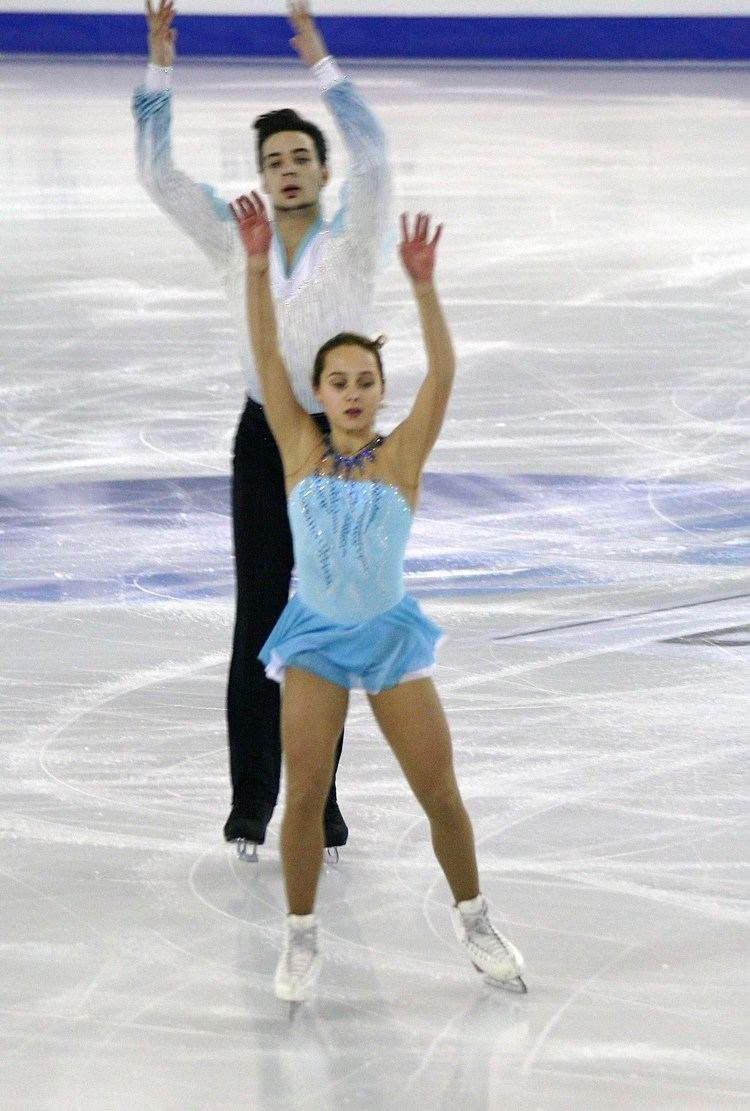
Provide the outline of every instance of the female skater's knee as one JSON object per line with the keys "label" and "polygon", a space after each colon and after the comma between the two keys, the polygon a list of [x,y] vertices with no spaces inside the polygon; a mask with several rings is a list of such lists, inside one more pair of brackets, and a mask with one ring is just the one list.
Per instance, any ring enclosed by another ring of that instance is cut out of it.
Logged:
{"label": "female skater's knee", "polygon": [[331,769],[320,770],[316,773],[310,773],[288,780],[286,792],[286,808],[287,812],[301,817],[312,818],[322,814],[330,787],[331,777]]}
{"label": "female skater's knee", "polygon": [[462,799],[455,781],[452,776],[438,779],[432,779],[423,785],[418,794],[419,802],[429,817],[437,819],[454,816],[463,812],[464,808]]}

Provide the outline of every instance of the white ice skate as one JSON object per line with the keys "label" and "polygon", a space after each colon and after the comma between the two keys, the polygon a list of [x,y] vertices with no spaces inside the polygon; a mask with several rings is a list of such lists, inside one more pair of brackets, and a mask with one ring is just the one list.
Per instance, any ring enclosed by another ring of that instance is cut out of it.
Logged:
{"label": "white ice skate", "polygon": [[478,971],[485,973],[488,981],[504,988],[523,993],[527,990],[521,975],[525,969],[522,955],[510,941],[496,931],[489,919],[487,903],[481,894],[472,899],[459,903],[450,909],[454,930],[459,941],[466,950]]}
{"label": "white ice skate", "polygon": [[300,1002],[311,998],[322,967],[322,957],[318,944],[318,922],[314,914],[304,916],[288,915],[286,921],[286,931],[284,947],[276,969],[274,988],[277,997],[293,1003]]}

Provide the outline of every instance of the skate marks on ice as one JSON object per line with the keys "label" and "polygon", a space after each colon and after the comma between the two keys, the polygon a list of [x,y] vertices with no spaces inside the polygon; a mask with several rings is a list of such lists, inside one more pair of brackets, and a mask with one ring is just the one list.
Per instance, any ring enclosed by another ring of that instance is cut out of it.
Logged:
{"label": "skate marks on ice", "polygon": [[[472,1024],[462,1022],[470,999],[487,991],[449,933],[448,894],[436,875],[424,823],[360,701],[354,705],[347,743],[347,809],[357,817],[357,832],[339,869],[326,869],[321,891],[326,963],[313,1015],[293,1024],[309,1056],[306,1070],[283,1055],[284,1089],[265,1085],[262,1062],[278,1056],[281,1015],[269,996],[285,905],[273,830],[259,869],[241,868],[218,842],[226,785],[222,714],[225,650],[231,630],[231,608],[219,598],[162,601],[157,604],[6,603],[2,612],[15,645],[8,703],[26,740],[16,768],[27,785],[12,826],[17,843],[30,850],[24,874],[66,907],[79,894],[102,935],[55,972],[57,1000],[48,1000],[39,980],[37,1008],[54,1018],[58,1046],[84,1031],[99,1060],[120,1060],[118,1075],[154,1094],[155,1077],[177,1084],[178,1057],[161,1062],[144,1045],[156,1029],[181,1030],[191,1014],[187,1045],[206,1051],[223,1034],[250,1061],[258,1100],[302,1100],[324,1107],[336,1092],[358,1091],[385,1108],[393,1105],[393,1076],[410,1096],[433,1100],[446,1090],[490,1106],[523,1090],[523,1076],[556,1085],[561,1069],[587,1100],[613,1065],[630,1099],[642,1090],[624,1056],[630,1013],[649,1016],[650,1038],[632,1038],[647,1093],[657,1062],[669,1072],[660,1082],[663,1104],[683,1108],[687,1076],[698,1098],[729,1106],[743,1081],[738,1028],[725,1029],[722,1016],[741,1007],[741,988],[733,980],[747,871],[743,862],[741,774],[747,705],[743,660],[721,667],[687,649],[655,659],[648,640],[677,628],[627,629],[618,642],[538,643],[496,639],[541,625],[571,623],[583,610],[599,616],[667,609],[661,564],[655,577],[634,574],[606,587],[473,595],[444,592],[424,597],[428,612],[448,629],[438,679],[454,728],[459,768],[498,925],[521,945],[531,968],[527,1017],[477,1008]],[[70,1090],[112,1103],[112,1090],[75,1056],[65,1070]],[[240,1094],[210,1051],[206,1072],[229,1098]],[[696,976],[717,1036],[708,1039],[693,1003]],[[715,933],[711,960],[695,970],[694,955],[706,928]],[[53,1027],[48,1022],[34,1033],[36,1052],[54,1053]],[[704,590],[703,564],[688,564],[686,592]],[[39,700],[39,673],[49,674],[51,697]],[[696,697],[714,713],[696,721]],[[725,618],[712,609],[710,627],[724,627]],[[431,1069],[420,1067],[436,1038]],[[50,883],[49,853],[59,875]]]}
{"label": "skate marks on ice", "polygon": [[[132,125],[125,107],[141,63],[12,62],[3,90],[2,212],[8,261],[0,321],[8,367],[0,408],[3,576],[0,622],[3,795],[0,848],[3,877],[4,1104],[28,1111],[143,1111],[257,1108],[475,1109],[734,1111],[748,1103],[747,850],[747,579],[748,76],[746,72],[496,70],[359,68],[356,75],[388,129],[404,208],[434,200],[447,224],[445,297],[461,365],[409,558],[409,585],[448,632],[438,668],[493,914],[529,961],[529,996],[500,999],[480,981],[450,934],[447,891],[435,872],[425,824],[361,702],[355,702],[342,769],[342,800],[353,834],[340,866],[324,869],[320,903],[326,958],[318,1002],[290,1019],[271,994],[284,910],[275,817],[258,868],[243,867],[219,840],[227,789],[223,704],[232,594],[226,471],[241,390],[231,323],[209,267],[143,196],[132,174]],[[254,171],[246,124],[216,127],[233,112],[246,121],[267,108],[268,86],[294,83],[295,105],[318,119],[317,94],[285,66],[241,67],[181,63],[178,159],[230,198]],[[402,415],[422,365],[414,317],[395,264],[380,278],[378,330],[388,333],[389,423]],[[482,100],[482,135],[465,125]],[[334,135],[333,171],[345,161]]]}
{"label": "skate marks on ice", "polygon": [[[529,990],[558,1000],[537,1028],[524,1059],[523,1074],[556,1076],[575,1105],[571,1076],[602,1066],[620,1088],[623,1108],[637,1098],[660,1107],[742,1106],[747,1094],[746,1037],[736,1038],[730,1014],[748,988],[746,977],[732,972],[732,960],[741,961],[742,939],[750,920],[746,782],[747,656],[695,660],[692,656],[654,657],[640,651],[650,638],[640,636],[637,642],[592,646],[583,632],[578,651],[570,641],[508,639],[486,656],[472,683],[461,677],[446,700],[455,714],[465,699],[473,705],[465,773],[459,756],[459,772],[475,822],[479,857],[492,876],[492,903],[512,907],[512,924],[500,926],[521,944],[530,969]],[[640,1033],[626,1040],[607,1017],[609,1007],[640,1017]],[[718,1037],[707,1046],[701,1034],[698,1013],[704,1008],[716,1015]],[[658,1098],[647,1087],[655,1067],[667,1078]],[[587,949],[586,970],[571,949],[583,945]],[[464,618],[489,624],[476,606]],[[485,782],[494,772],[496,798],[491,798]]]}
{"label": "skate marks on ice", "polygon": [[[449,419],[433,460],[434,470],[477,468],[477,456],[493,471],[702,477],[742,482],[747,479],[747,222],[748,76],[740,69],[613,71],[445,67],[357,68],[355,76],[375,105],[389,134],[400,204],[413,210],[430,200],[447,221],[444,296],[461,358]],[[145,197],[133,173],[132,121],[125,110],[137,75],[134,61],[9,61],[16,78],[0,90],[4,150],[0,179],[7,262],[0,323],[13,378],[3,386],[0,470],[7,482],[225,472],[241,388],[231,319],[209,265]],[[292,74],[284,66],[245,67],[228,83],[222,63],[182,61],[179,77],[179,163],[230,200],[256,172],[244,122],[267,108],[265,80],[286,88]],[[394,260],[379,279],[377,329],[389,335],[389,417],[402,415],[422,359],[401,275]],[[332,215],[346,158],[334,132],[327,214]],[[292,82],[301,109],[321,119],[314,91]],[[442,127],[432,128],[438,71]],[[482,104],[481,136],[465,121]],[[39,256],[50,260],[42,275],[35,264]]]}
{"label": "skate marks on ice", "polygon": [[[489,1047],[500,1062],[509,1053],[517,1055],[525,1043],[527,1016],[503,1002],[487,998],[491,989],[472,987],[475,976],[467,959],[452,943],[448,959],[432,954],[413,904],[373,913],[372,882],[380,892],[384,880],[378,868],[371,875],[369,853],[360,847],[355,865],[325,873],[321,886],[319,912],[323,923],[322,937],[324,964],[316,999],[292,1010],[275,1000],[274,1023],[285,1022],[295,1040],[276,1047],[282,1058],[275,1065],[275,1098],[268,1105],[283,1107],[288,1088],[289,1105],[328,1108],[349,1091],[357,1091],[363,1105],[384,1108],[408,1106],[408,1092],[437,1092],[452,1084],[468,1098],[484,1090],[487,1068],[481,1057]],[[247,901],[238,903],[236,912],[244,918],[240,964],[256,966],[270,931],[272,935],[267,988],[270,984],[282,937],[283,899],[277,862],[269,851],[258,870],[242,868],[230,854],[226,858],[239,885],[247,892]],[[212,885],[209,901],[223,917],[226,904],[221,887],[214,878],[208,853],[200,866],[193,870],[200,901],[205,901],[207,881]],[[473,1060],[470,1072],[462,1073],[467,1058]]]}
{"label": "skate marks on ice", "polygon": [[[440,682],[454,722],[472,814],[476,814],[481,856],[487,863],[496,907],[511,909],[510,936],[518,938],[534,965],[533,994],[564,993],[580,973],[576,964],[562,975],[554,954],[563,948],[569,960],[584,940],[599,958],[603,949],[628,947],[602,930],[602,908],[619,891],[612,875],[620,857],[627,869],[618,894],[625,897],[616,915],[627,921],[635,900],[648,899],[663,918],[665,900],[712,872],[724,889],[731,874],[718,858],[707,861],[705,848],[687,873],[674,863],[647,867],[648,857],[700,845],[712,822],[714,835],[721,831],[715,815],[701,813],[694,783],[666,797],[650,798],[648,777],[677,775],[697,753],[710,760],[721,756],[702,730],[686,729],[678,709],[684,691],[696,690],[693,671],[682,677],[682,662],[655,673],[589,644],[571,661],[569,644],[556,656],[526,647],[493,642],[498,628],[508,627],[507,598],[428,598],[429,611],[447,626],[450,635],[441,662]],[[403,825],[410,804],[359,714],[350,730],[351,766],[365,768],[364,784],[350,783],[352,806],[361,818],[357,864],[368,881],[354,907],[370,923],[373,884],[385,883],[383,903],[394,901],[384,870],[398,870],[407,892],[403,920],[384,915],[381,927],[354,950],[346,932],[332,949],[339,954],[325,988],[333,1013],[363,990],[368,1001],[360,1014],[402,1014],[399,984],[413,984],[402,1003],[411,1006],[437,967],[411,911],[434,876],[421,815]],[[226,636],[229,619],[212,603],[172,604],[159,615],[149,607],[124,607],[120,616],[101,617],[98,633],[113,653],[132,642],[134,651],[147,652],[149,631],[163,624],[155,650],[158,662],[166,639],[174,656],[177,645]],[[202,692],[188,699],[180,682],[155,693],[139,672],[130,683],[143,689],[144,699],[134,704],[123,694],[122,716],[142,722],[149,748],[163,738],[191,746],[188,717],[199,703],[220,711],[222,675],[210,673],[211,655],[206,656]],[[644,978],[641,992],[630,968],[613,981],[606,956],[595,966],[604,971],[581,993],[561,1016],[593,1014],[608,996],[621,1007],[654,1009],[646,993],[665,994],[664,974]],[[217,834],[217,800],[225,787],[220,736],[210,763],[192,762],[193,778],[179,786],[178,808],[171,819],[183,829],[186,800],[198,801],[197,815],[210,842]],[[226,914],[257,939],[236,966],[237,976],[251,977],[256,994],[268,987],[280,936],[281,888],[277,878],[276,903],[269,908],[266,937],[247,924],[258,921],[260,908],[253,903],[244,915]],[[442,890],[431,900],[442,957],[437,968],[444,988],[463,993],[474,977],[445,930],[446,894]],[[371,975],[381,983],[387,967],[389,991],[379,1003],[367,992],[368,951]],[[702,696],[724,707],[734,700],[714,697],[719,673],[702,675]],[[702,905],[702,917],[725,916],[730,903],[724,890],[723,911],[711,892]],[[80,716],[74,709],[72,728],[96,740],[99,724]],[[543,603],[576,613],[580,601],[562,593]],[[677,975],[666,990],[675,1001],[690,990]],[[84,695],[83,702],[117,708],[109,687],[102,698]],[[714,778],[705,780],[703,808],[714,805]],[[544,1053],[551,1059],[565,1051],[550,1035]],[[405,954],[393,954],[393,935],[410,940]],[[211,904],[221,910],[225,883],[221,878]],[[537,602],[528,594],[525,627],[530,627]],[[580,833],[600,824],[604,835],[582,841]],[[382,837],[389,820],[399,832],[398,843]],[[675,964],[672,943],[660,946],[665,963]],[[689,915],[698,909],[693,893],[679,909]],[[707,1054],[703,1063],[708,1074],[724,1067]],[[653,741],[652,752],[631,742],[642,734]],[[642,921],[646,950],[655,948],[649,926]],[[634,591],[629,600],[635,610],[649,599]],[[663,701],[659,719],[654,719],[652,695]],[[665,746],[664,737],[683,735],[679,746]],[[196,844],[178,836],[178,854]],[[268,966],[251,974],[263,952]],[[578,912],[566,926],[566,903]],[[339,906],[330,912],[335,935]],[[727,697],[731,695],[729,673],[723,673]],[[514,602],[512,620],[525,616]],[[273,842],[264,869],[272,867]],[[512,842],[519,827],[532,827]],[[537,938],[529,953],[526,937]],[[427,993],[433,1008],[440,997]],[[543,850],[554,839],[555,852]],[[579,893],[589,889],[592,902]],[[656,816],[655,829],[644,833]],[[44,649],[44,632],[36,642]],[[174,732],[167,725],[177,716]]]}

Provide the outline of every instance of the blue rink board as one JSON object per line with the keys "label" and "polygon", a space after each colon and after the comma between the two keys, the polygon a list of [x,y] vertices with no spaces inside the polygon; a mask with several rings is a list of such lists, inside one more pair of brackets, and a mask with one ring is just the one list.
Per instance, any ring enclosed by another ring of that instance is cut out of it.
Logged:
{"label": "blue rink board", "polygon": [[[589,589],[612,583],[689,575],[691,568],[750,567],[750,487],[725,487],[718,484],[539,475],[487,476],[472,474],[427,474],[406,562],[407,589],[413,594],[468,594],[547,589]],[[229,513],[229,479],[225,477],[180,477],[19,487],[0,491],[0,603],[144,603],[171,600],[231,600],[234,590]]]}
{"label": "blue rink board", "polygon": [[[331,52],[342,57],[410,59],[448,58],[464,60],[638,62],[670,61],[739,62],[750,60],[750,16],[688,17],[510,17],[330,16],[318,20]],[[146,47],[143,17],[139,14],[0,13],[0,53],[143,55]],[[281,16],[242,16],[178,15],[179,51],[184,56],[282,57],[290,55],[288,22]]]}

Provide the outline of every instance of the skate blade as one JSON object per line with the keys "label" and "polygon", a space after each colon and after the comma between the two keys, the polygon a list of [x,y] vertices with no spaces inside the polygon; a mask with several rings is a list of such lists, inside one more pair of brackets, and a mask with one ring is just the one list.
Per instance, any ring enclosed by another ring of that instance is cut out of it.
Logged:
{"label": "skate blade", "polygon": [[491,987],[508,991],[515,994],[526,994],[528,989],[524,981],[520,975],[510,979],[499,979],[486,972],[473,962],[473,966],[482,977],[485,983]]}
{"label": "skate blade", "polygon": [[327,860],[332,863],[339,863],[340,857],[339,853],[338,848],[334,847],[327,847],[325,851]]}
{"label": "skate blade", "polygon": [[288,1004],[290,1018],[292,1018],[301,1007],[315,999],[317,978],[316,980],[295,992],[283,990],[274,985],[274,993],[278,999]]}
{"label": "skate blade", "polygon": [[237,855],[240,860],[247,863],[258,863],[259,860],[256,843],[241,838],[236,840],[237,851]]}
{"label": "skate blade", "polygon": [[499,980],[493,977],[488,974],[484,974],[483,977],[486,984],[494,989],[500,989],[515,994],[522,995],[527,993],[528,989],[523,979],[519,976],[509,980]]}

